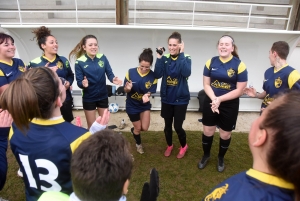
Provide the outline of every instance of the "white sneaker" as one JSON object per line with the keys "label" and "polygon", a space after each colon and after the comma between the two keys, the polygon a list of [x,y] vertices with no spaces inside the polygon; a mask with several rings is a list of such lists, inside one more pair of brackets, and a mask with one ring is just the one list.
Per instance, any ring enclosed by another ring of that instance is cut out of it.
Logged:
{"label": "white sneaker", "polygon": [[[23,177],[23,174],[21,170],[20,171],[20,167],[17,172],[17,174],[19,177]],[[0,201],[1,201],[1,200],[0,199]]]}
{"label": "white sneaker", "polygon": [[139,145],[136,144],[137,152],[141,154],[145,153],[144,152],[143,148],[141,144]]}

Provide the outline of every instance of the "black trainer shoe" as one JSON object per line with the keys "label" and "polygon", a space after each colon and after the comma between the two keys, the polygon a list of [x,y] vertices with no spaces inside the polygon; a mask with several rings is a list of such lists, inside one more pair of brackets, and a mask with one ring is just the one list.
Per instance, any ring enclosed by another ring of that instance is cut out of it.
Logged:
{"label": "black trainer shoe", "polygon": [[223,172],[225,168],[224,162],[224,158],[222,158],[218,157],[218,163],[217,168],[218,172]]}
{"label": "black trainer shoe", "polygon": [[205,167],[207,164],[210,158],[210,156],[203,156],[201,160],[198,164],[198,168],[201,169],[205,168]]}

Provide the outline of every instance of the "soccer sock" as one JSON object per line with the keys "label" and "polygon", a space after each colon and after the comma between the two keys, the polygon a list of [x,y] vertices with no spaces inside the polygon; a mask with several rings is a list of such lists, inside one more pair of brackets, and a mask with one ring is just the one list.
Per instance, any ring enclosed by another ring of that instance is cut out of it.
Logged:
{"label": "soccer sock", "polygon": [[231,138],[230,138],[226,140],[225,140],[221,138],[220,137],[219,148],[219,152],[218,157],[220,158],[224,158],[225,155],[227,151],[231,141]]}
{"label": "soccer sock", "polygon": [[207,136],[203,134],[202,135],[202,145],[204,153],[204,156],[209,157],[210,155],[211,145],[212,147],[213,137],[215,136]]}
{"label": "soccer sock", "polygon": [[137,134],[133,134],[133,136],[135,140],[137,145],[140,145],[141,143],[141,138],[140,134],[136,135]]}

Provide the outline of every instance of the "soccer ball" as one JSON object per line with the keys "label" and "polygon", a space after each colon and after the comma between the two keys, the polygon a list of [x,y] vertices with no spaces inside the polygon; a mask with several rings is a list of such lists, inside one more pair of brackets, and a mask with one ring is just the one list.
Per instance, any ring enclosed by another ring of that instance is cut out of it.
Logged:
{"label": "soccer ball", "polygon": [[110,103],[109,105],[109,109],[110,113],[116,113],[118,111],[119,107],[120,106],[116,103]]}

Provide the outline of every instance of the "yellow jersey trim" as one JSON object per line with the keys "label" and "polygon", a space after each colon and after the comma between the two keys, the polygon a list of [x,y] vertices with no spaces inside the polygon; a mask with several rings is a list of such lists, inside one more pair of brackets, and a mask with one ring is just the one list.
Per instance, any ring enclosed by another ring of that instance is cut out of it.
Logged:
{"label": "yellow jersey trim", "polygon": [[0,62],[8,65],[11,66],[13,65],[13,60],[10,60],[10,62],[5,62],[7,61],[0,60]]}
{"label": "yellow jersey trim", "polygon": [[150,68],[149,71],[145,74],[141,74],[138,69],[137,67],[137,70],[138,74],[142,77],[144,77],[148,75],[150,71]]}
{"label": "yellow jersey trim", "polygon": [[246,69],[246,65],[242,62],[241,62],[238,68],[238,74],[239,74],[245,71]]}
{"label": "yellow jersey trim", "polygon": [[295,70],[291,72],[288,78],[288,83],[290,90],[296,82],[300,79],[300,75],[298,71],[296,70]]}
{"label": "yellow jersey trim", "polygon": [[2,70],[0,70],[0,76],[5,76]]}
{"label": "yellow jersey trim", "polygon": [[83,55],[76,60],[76,63],[79,63],[77,61],[80,61],[85,62],[87,59],[85,55]]}
{"label": "yellow jersey trim", "polygon": [[82,142],[86,139],[91,136],[91,133],[89,132],[87,132],[81,136],[74,141],[70,144],[70,147],[72,151],[73,154],[74,152]]}
{"label": "yellow jersey trim", "polygon": [[209,69],[210,71],[211,59],[210,59],[208,60],[207,60],[206,64],[205,64],[207,69]]}
{"label": "yellow jersey trim", "polygon": [[125,76],[128,81],[130,80],[129,76],[129,72],[127,71]]}
{"label": "yellow jersey trim", "polygon": [[153,82],[153,84],[157,84],[158,80],[159,79],[155,79]]}
{"label": "yellow jersey trim", "polygon": [[30,63],[34,63],[37,64],[41,62],[42,61],[40,57],[38,57],[36,58],[31,61],[30,62]]}
{"label": "yellow jersey trim", "polygon": [[55,57],[51,60],[44,55],[42,57],[51,63],[54,61],[55,61],[56,57],[56,54]]}
{"label": "yellow jersey trim", "polygon": [[32,119],[32,121],[31,122],[35,124],[42,125],[53,125],[65,122],[65,121],[62,116],[61,118],[53,120],[46,119],[42,119],[36,118]]}
{"label": "yellow jersey trim", "polygon": [[294,190],[294,186],[293,184],[286,181],[280,178],[273,175],[268,174],[255,170],[251,168],[245,173],[248,175],[264,183],[280,187],[281,188],[289,189]]}
{"label": "yellow jersey trim", "polygon": [[287,65],[289,64],[285,64],[285,65],[280,68],[281,69],[276,70],[275,66],[274,68],[274,73],[276,73],[285,67],[289,66]]}
{"label": "yellow jersey trim", "polygon": [[229,61],[233,58],[233,55],[230,55],[228,59],[225,60],[220,57],[219,58],[222,63],[225,63]]}
{"label": "yellow jersey trim", "polygon": [[100,59],[103,55],[104,54],[98,53],[96,54],[96,58]]}
{"label": "yellow jersey trim", "polygon": [[13,130],[12,125],[10,128],[9,135],[8,139],[10,140],[12,137],[14,133]]}

